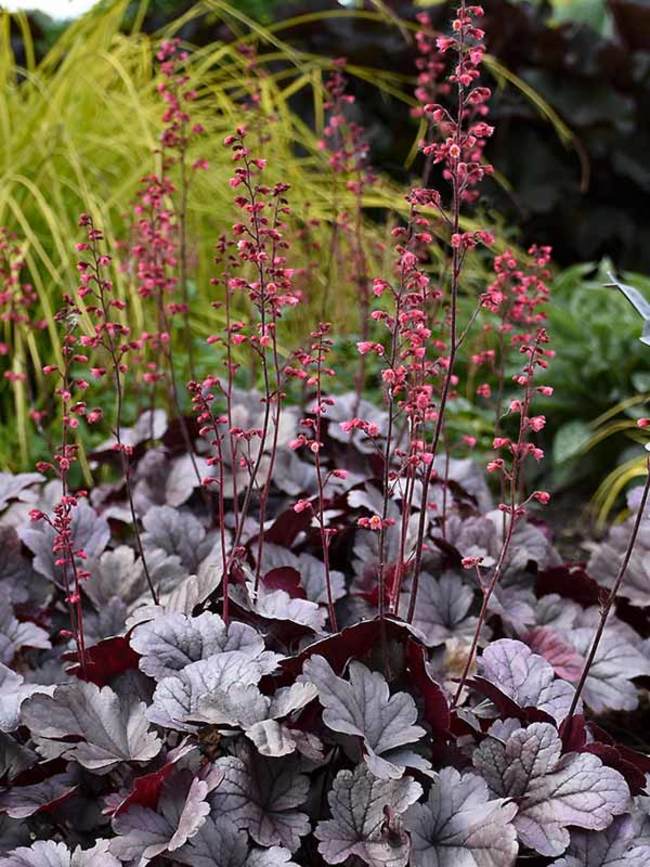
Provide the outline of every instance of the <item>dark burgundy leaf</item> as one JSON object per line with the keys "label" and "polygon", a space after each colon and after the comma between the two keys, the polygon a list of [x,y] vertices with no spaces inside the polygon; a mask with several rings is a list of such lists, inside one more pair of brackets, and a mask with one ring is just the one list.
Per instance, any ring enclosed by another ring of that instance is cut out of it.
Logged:
{"label": "dark burgundy leaf", "polygon": [[547,569],[537,575],[536,584],[536,592],[539,597],[553,593],[576,602],[585,608],[599,604],[607,599],[608,592],[597,583],[585,570],[583,562],[578,564],[567,564]]}
{"label": "dark burgundy leaf", "polygon": [[177,762],[191,751],[196,749],[195,745],[185,742],[174,750],[168,753],[165,761],[160,768],[147,774],[136,777],[132,781],[130,790],[116,803],[112,803],[103,812],[114,817],[127,810],[134,805],[145,807],[155,810],[163,784],[170,776],[175,769]]}
{"label": "dark burgundy leaf", "polygon": [[[281,661],[279,665],[279,673],[271,677],[277,686],[291,684],[297,676],[301,673],[304,661],[315,654],[325,657],[337,674],[341,673],[347,661],[351,659],[361,660],[376,646],[381,637],[380,623],[378,619],[360,622],[326,638],[309,645],[296,655]],[[400,621],[388,617],[385,622],[386,638],[403,643],[411,636],[407,626]]]}
{"label": "dark burgundy leaf", "polygon": [[73,665],[67,668],[68,673],[72,674],[81,679],[94,683],[100,687],[109,684],[112,679],[125,671],[138,669],[139,655],[133,651],[126,637],[120,636],[115,636],[101,641],[87,649],[86,653],[87,661],[85,673],[78,662],[78,655],[76,651],[67,652],[63,657],[66,661],[72,661]]}
{"label": "dark burgundy leaf", "polygon": [[511,699],[495,686],[480,676],[475,676],[470,682],[471,686],[495,704],[501,715],[505,718],[516,718],[525,724],[535,722],[554,722],[553,718],[545,712],[534,707],[521,708]]}
{"label": "dark burgundy leaf", "polygon": [[433,680],[427,670],[426,664],[427,656],[425,647],[412,638],[408,638],[406,645],[406,655],[408,670],[417,689],[422,697],[424,705],[424,717],[431,727],[434,737],[449,738],[450,718],[450,712],[448,703],[442,687]]}
{"label": "dark burgundy leaf", "polygon": [[292,567],[287,566],[273,569],[266,573],[262,579],[263,584],[270,590],[282,589],[292,597],[306,599],[306,594],[300,583],[300,573]]}

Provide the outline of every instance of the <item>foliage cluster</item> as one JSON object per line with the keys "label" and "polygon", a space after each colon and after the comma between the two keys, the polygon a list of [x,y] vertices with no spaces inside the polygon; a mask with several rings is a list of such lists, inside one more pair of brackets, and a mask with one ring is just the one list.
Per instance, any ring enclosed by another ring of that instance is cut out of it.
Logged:
{"label": "foliage cluster", "polygon": [[[426,13],[417,19],[415,115],[421,126],[422,178],[394,208],[397,216],[371,244],[363,228],[368,203],[389,193],[369,162],[368,132],[357,120],[345,62],[337,60],[323,84],[321,135],[303,131],[306,155],[327,177],[332,218],[325,224],[300,198],[295,212],[288,142],[280,151],[255,49],[242,43],[220,55],[244,66],[250,87],[236,94],[224,115],[209,116],[207,78],[193,74],[201,56],[172,37],[155,44],[155,93],[162,106],[155,164],[138,181],[123,235],[102,227],[102,193],[92,193],[73,231],[76,280],[44,323],[38,316],[43,287],[25,280],[26,249],[10,231],[0,236],[3,320],[12,340],[1,348],[15,363],[5,378],[19,395],[40,377],[52,396],[47,410],[26,402],[47,448],[34,473],[0,473],[0,864],[4,867],[114,867],[152,864],[209,867],[289,867],[336,864],[394,867],[469,864],[599,867],[618,862],[643,867],[650,856],[650,763],[646,744],[614,739],[609,717],[643,711],[650,674],[649,478],[629,495],[630,517],[591,548],[589,564],[564,563],[542,516],[552,496],[537,485],[554,355],[548,331],[551,250],[533,245],[526,254],[499,244],[480,209],[480,186],[495,173],[486,156],[492,127],[481,8],[461,0],[448,28],[436,33]],[[209,145],[221,131],[223,221],[210,264],[193,256],[189,195],[210,171]],[[336,331],[328,319],[344,281],[358,317],[351,390],[337,388]],[[38,334],[51,328],[57,352],[40,365]],[[481,443],[491,454],[484,469],[471,457]],[[642,313],[648,306],[634,288],[622,289]],[[305,308],[318,304],[317,324],[305,329]],[[302,165],[298,184],[312,176]]]}

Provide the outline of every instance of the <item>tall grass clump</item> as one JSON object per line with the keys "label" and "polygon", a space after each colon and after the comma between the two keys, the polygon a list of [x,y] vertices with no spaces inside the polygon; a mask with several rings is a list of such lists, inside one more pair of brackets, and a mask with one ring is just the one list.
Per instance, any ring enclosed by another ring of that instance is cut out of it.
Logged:
{"label": "tall grass clump", "polygon": [[[60,297],[74,285],[76,264],[69,248],[80,212],[89,212],[118,258],[138,226],[133,207],[144,175],[163,172],[176,192],[167,191],[165,205],[177,216],[186,338],[191,331],[183,373],[194,373],[195,361],[204,372],[207,356],[200,340],[220,324],[225,311],[209,306],[214,244],[234,219],[232,203],[223,194],[231,166],[217,143],[245,117],[252,117],[251,131],[263,147],[270,179],[291,184],[294,203],[291,219],[294,261],[304,285],[299,315],[292,319],[294,333],[314,326],[326,303],[328,317],[346,334],[365,336],[368,302],[362,300],[361,317],[349,318],[349,303],[360,293],[367,299],[368,275],[386,269],[390,227],[408,208],[396,183],[380,175],[365,183],[361,142],[339,163],[331,161],[338,144],[328,137],[328,117],[337,112],[331,74],[337,75],[336,62],[295,50],[286,39],[294,25],[324,14],[316,13],[263,28],[227,3],[210,0],[198,4],[159,33],[149,35],[140,29],[147,4],[126,24],[127,0],[110,0],[67,27],[45,57],[37,61],[26,18],[0,12],[2,109],[0,224],[20,239],[24,282],[33,286],[35,328],[4,318],[4,341],[12,347],[13,369],[6,372],[3,414],[13,413],[18,423],[19,450],[5,449],[0,458],[7,468],[23,465],[40,450],[33,434],[34,413],[50,412],[41,372],[45,359],[62,357],[54,316]],[[171,80],[157,54],[160,44],[206,13],[226,27],[233,39],[196,48],[182,45],[181,86]],[[177,131],[175,167],[166,166],[171,151],[165,144],[165,101],[177,86],[192,94],[192,124],[203,132],[190,138]],[[133,270],[125,265],[114,274],[116,298],[130,301],[122,317],[139,333],[146,327],[146,315]],[[345,73],[376,84],[387,96],[418,107],[407,84],[389,71],[348,67]],[[401,22],[380,3],[361,16],[398,28],[410,39],[415,25]],[[308,93],[316,123],[312,129],[292,108],[292,96]],[[436,245],[431,250],[431,269],[444,268],[444,256]],[[19,29],[25,62],[20,67],[12,49]],[[566,129],[539,99],[538,106],[566,138]],[[479,257],[467,264],[479,279],[485,267]],[[190,168],[199,160],[202,174],[190,183]],[[494,75],[507,75],[495,61],[490,61]],[[361,279],[348,263],[363,263]],[[358,365],[357,391],[367,364]],[[315,267],[325,254],[330,263],[326,269]],[[368,209],[385,216],[369,221]],[[89,318],[82,312],[82,328],[90,328]],[[352,123],[345,135],[358,136]],[[463,217],[469,229],[473,217]]]}

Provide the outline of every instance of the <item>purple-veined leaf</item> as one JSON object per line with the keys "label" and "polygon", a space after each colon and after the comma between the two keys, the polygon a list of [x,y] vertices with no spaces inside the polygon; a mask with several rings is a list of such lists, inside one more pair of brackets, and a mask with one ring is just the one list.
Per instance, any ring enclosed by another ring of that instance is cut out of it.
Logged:
{"label": "purple-veined leaf", "polygon": [[191,572],[195,572],[201,560],[209,552],[202,547],[206,536],[205,528],[191,512],[164,506],[150,508],[143,520],[144,532],[141,538],[146,549],[161,549],[169,556],[177,556],[184,567]]}
{"label": "purple-veined leaf", "polygon": [[0,526],[0,589],[3,599],[13,604],[27,601],[33,591],[34,578],[29,560],[24,555],[22,551],[22,544],[14,526]]}
{"label": "purple-veined leaf", "polygon": [[[602,544],[592,546],[592,552],[586,571],[601,584],[610,588],[616,579],[632,533],[636,515],[632,514],[625,522],[612,526]],[[619,595],[628,599],[636,606],[650,606],[650,514],[646,511],[642,519],[634,547],[625,574]],[[638,512],[638,502],[634,508],[633,502],[628,502],[633,512]]]}
{"label": "purple-veined leaf", "polygon": [[83,850],[78,846],[72,853],[64,843],[57,843],[53,841],[37,841],[29,847],[21,847],[16,849],[0,861],[1,867],[121,867],[120,861],[108,852],[108,840],[98,840],[91,849]]}
{"label": "purple-veined leaf", "polygon": [[0,512],[4,509],[10,501],[18,499],[30,502],[36,499],[34,493],[28,490],[31,486],[40,482],[44,481],[44,476],[39,473],[25,473],[15,474],[4,472],[0,472]]}
{"label": "purple-veined leaf", "polygon": [[[539,571],[552,567],[561,565],[562,561],[547,535],[538,527],[526,521],[518,521],[513,532],[506,568],[508,573],[513,573],[525,570],[530,562],[534,563]],[[498,533],[502,533],[503,529],[504,516],[503,512],[496,510],[487,515],[495,525]]]}
{"label": "purple-veined leaf", "polygon": [[216,614],[205,612],[196,617],[175,613],[166,614],[136,628],[131,638],[131,646],[142,656],[140,669],[157,680],[174,675],[191,663],[227,651],[238,651],[251,660],[263,655],[264,649],[264,640],[251,626],[234,621],[227,627],[222,619]]}
{"label": "purple-veined leaf", "polygon": [[174,854],[175,860],[193,867],[298,867],[291,859],[291,854],[288,850],[275,846],[268,849],[250,849],[247,832],[239,830],[229,819],[220,817],[209,817],[199,830],[188,843]]}
{"label": "purple-veined leaf", "polygon": [[[324,565],[322,561],[308,553],[301,553],[298,559],[297,569],[300,574],[300,583],[305,591],[308,600],[321,605],[327,604],[328,599]],[[333,601],[341,599],[346,593],[344,573],[331,569],[330,574]]]}
{"label": "purple-veined leaf", "polygon": [[276,486],[287,495],[294,497],[314,492],[316,485],[316,478],[313,466],[301,460],[294,450],[286,448],[278,449],[273,472],[273,480]]}
{"label": "purple-veined leaf", "polygon": [[[92,507],[82,500],[72,511],[72,543],[74,550],[83,550],[91,562],[98,558],[106,547],[110,538],[110,531],[108,523],[104,517],[98,515]],[[62,567],[55,564],[57,557],[51,549],[55,538],[55,530],[45,520],[38,523],[21,529],[19,535],[25,545],[34,553],[33,568],[42,575],[64,588],[65,584]]]}
{"label": "purple-veined leaf", "polygon": [[[55,741],[61,755],[96,773],[106,773],[121,762],[148,761],[157,755],[162,745],[157,735],[149,730],[144,702],[121,697],[108,687],[99,688],[93,683],[79,681],[56,687],[52,695],[33,695],[24,702],[21,709],[21,721],[32,733],[45,741]],[[80,738],[79,742],[67,743],[70,737]]]}
{"label": "purple-veined leaf", "polygon": [[278,757],[297,752],[318,764],[323,758],[323,746],[320,740],[313,734],[296,729],[274,719],[266,719],[256,723],[246,730],[246,735],[254,744],[261,755],[268,757]]}
{"label": "purple-veined leaf", "polygon": [[578,681],[585,663],[584,657],[579,654],[571,644],[556,631],[550,627],[544,626],[537,626],[526,633],[525,638],[526,642],[534,653],[544,657],[552,666],[557,676],[570,681]]}
{"label": "purple-veined leaf", "polygon": [[209,724],[224,725],[241,728],[263,756],[274,757],[286,755],[297,750],[313,757],[320,757],[321,745],[316,736],[293,730],[279,720],[303,708],[318,695],[316,688],[312,683],[295,683],[290,686],[278,689],[273,696],[265,696],[255,684],[245,685],[235,684],[226,690],[212,690],[199,704],[197,718]]}
{"label": "purple-veined leaf", "polygon": [[[120,428],[120,441],[124,444],[134,446],[150,440],[160,439],[164,434],[167,428],[167,415],[163,409],[144,410],[139,416],[135,424],[131,427],[124,426]],[[95,449],[95,453],[108,452],[113,452],[116,444],[115,436],[113,435]]]}
{"label": "purple-veined leaf", "polygon": [[280,688],[271,696],[263,695],[256,685],[245,685],[236,684],[227,690],[212,691],[201,704],[202,717],[204,721],[214,724],[225,724],[246,729],[262,720],[283,718],[304,707],[317,696],[317,689],[313,684],[303,682]]}
{"label": "purple-veined leaf", "polygon": [[11,605],[4,599],[0,603],[0,662],[9,665],[18,649],[25,646],[42,649],[49,649],[51,645],[47,632],[43,629],[31,622],[20,622],[15,618]]}
{"label": "purple-veined leaf", "polygon": [[54,686],[43,686],[36,684],[26,684],[22,676],[0,663],[0,695],[2,699],[0,703],[0,732],[10,732],[15,730],[20,722],[20,711],[22,703],[31,696],[37,693],[43,693],[51,695],[54,690]]}
{"label": "purple-veined leaf", "polygon": [[639,798],[631,813],[616,817],[610,826],[603,831],[587,831],[575,830],[571,832],[571,842],[564,856],[554,863],[554,867],[646,867],[650,862],[650,820],[648,814],[649,798]]}
{"label": "purple-veined leaf", "polygon": [[402,774],[405,766],[391,763],[391,753],[397,749],[420,739],[426,733],[423,728],[415,724],[417,717],[417,709],[412,696],[402,692],[390,696],[389,686],[382,674],[371,671],[361,663],[352,660],[349,669],[349,681],[337,676],[323,656],[313,656],[303,665],[303,678],[317,686],[319,700],[323,708],[323,721],[333,731],[362,738],[366,761],[374,775],[383,778],[399,778]]}
{"label": "purple-veined leaf", "polygon": [[479,673],[483,678],[496,687],[523,709],[530,707],[544,711],[559,723],[563,720],[569,709],[574,693],[574,688],[564,681],[556,679],[552,666],[541,656],[533,653],[528,646],[519,641],[508,639],[502,639],[488,644],[478,662]]}
{"label": "purple-veined leaf", "polygon": [[[618,631],[611,621],[598,646],[593,663],[590,667],[583,691],[584,702],[597,714],[609,709],[618,710],[634,710],[638,705],[638,691],[631,678],[650,675],[650,659],[628,639],[625,628]],[[595,628],[593,622],[598,614],[595,607],[584,613],[582,621],[593,621],[588,625],[577,625],[565,635],[579,654],[586,657],[592,644]]]}
{"label": "purple-veined leaf", "polygon": [[21,773],[36,764],[39,760],[39,756],[30,748],[20,743],[10,735],[0,731],[0,778],[10,782]]}
{"label": "purple-veined leaf", "polygon": [[482,778],[470,772],[462,774],[452,768],[443,768],[437,775],[431,787],[426,803],[412,805],[406,812],[404,823],[411,836],[411,864],[415,867],[505,867],[514,864],[518,849],[515,829],[512,820],[517,811],[516,803],[502,799],[490,799],[487,785]]}
{"label": "purple-veined leaf", "polygon": [[[191,615],[195,607],[202,602],[219,586],[222,576],[221,566],[210,556],[199,565],[199,569],[197,575],[188,575],[184,569],[179,566],[180,574],[173,582],[174,586],[168,586],[161,594],[158,607],[150,604],[151,598],[148,592],[142,604],[135,608],[127,621],[126,628],[131,630],[140,623],[151,621],[165,614],[177,613],[187,615]],[[154,549],[154,555],[161,555],[169,560],[179,562],[177,557],[168,558],[160,549]],[[148,562],[152,552],[148,552],[147,556]]]}
{"label": "purple-veined leaf", "polygon": [[499,538],[495,531],[493,522],[485,516],[472,516],[465,518],[453,513],[448,516],[445,528],[446,532],[445,537],[447,541],[455,547],[461,557],[479,556],[483,558],[483,565],[487,567],[495,564],[499,554]]}
{"label": "purple-veined leaf", "polygon": [[332,818],[318,823],[314,832],[319,841],[319,850],[328,864],[340,864],[353,855],[372,867],[406,867],[409,857],[410,844],[408,835],[401,828],[401,816],[422,794],[421,786],[408,776],[389,780],[376,778],[365,764],[357,766],[354,771],[343,770],[338,773],[328,797]]}
{"label": "purple-veined leaf", "polygon": [[356,430],[344,431],[341,427],[341,423],[352,418],[355,414],[367,421],[377,424],[381,435],[385,431],[388,417],[386,412],[362,397],[360,401],[354,392],[348,392],[337,396],[333,406],[328,407],[328,412],[324,417],[328,424],[328,433],[334,439],[345,444],[352,444],[361,452],[365,454],[372,454],[375,450],[375,445],[361,432]]}
{"label": "purple-veined leaf", "polygon": [[[472,589],[463,583],[462,579],[455,573],[447,572],[437,580],[430,575],[423,573],[420,579],[416,609],[413,625],[426,645],[430,647],[443,643],[447,638],[471,637],[476,629],[477,618],[467,616],[475,595]],[[403,594],[400,602],[401,614],[405,618],[411,594]]]}
{"label": "purple-veined leaf", "polygon": [[[122,545],[110,551],[104,552],[92,571],[91,577],[84,583],[83,588],[99,611],[117,596],[125,605],[129,611],[142,599],[149,602],[151,598],[142,564],[132,548]],[[161,596],[170,592],[187,576],[187,572],[182,566],[178,557],[170,556],[160,549],[147,551],[147,567],[154,585]]]}
{"label": "purple-veined leaf", "polygon": [[153,697],[153,703],[148,712],[149,719],[158,725],[178,730],[195,731],[195,726],[191,721],[200,718],[201,701],[214,692],[224,693],[236,685],[241,686],[257,684],[264,675],[273,671],[279,658],[273,652],[265,651],[253,660],[244,651],[230,650],[187,665],[177,675],[166,677],[158,682]]}
{"label": "purple-veined leaf", "polygon": [[16,786],[0,794],[0,811],[15,819],[24,819],[42,810],[50,809],[71,795],[78,787],[68,772],[55,775],[41,782],[24,786]]}
{"label": "purple-veined leaf", "polygon": [[[200,486],[199,480],[211,474],[210,468],[205,458],[196,455],[192,456],[187,453],[172,460],[165,474],[165,502],[168,506],[176,508],[187,502],[196,488]],[[196,477],[198,469],[199,478]]]}
{"label": "purple-veined leaf", "polygon": [[569,844],[569,825],[590,830],[605,830],[616,816],[626,811],[631,803],[630,793],[624,778],[616,771],[603,765],[596,756],[586,753],[569,753],[562,756],[562,744],[556,729],[550,723],[536,723],[521,729],[516,721],[509,720],[507,724],[498,723],[490,729],[489,735],[474,752],[473,763],[496,796],[516,799],[519,809],[514,821],[520,842],[543,855],[560,856]]}
{"label": "purple-veined leaf", "polygon": [[211,811],[207,799],[211,791],[220,785],[223,778],[222,770],[212,767],[201,777],[193,777],[189,771],[182,771],[164,783],[158,811],[137,805],[113,818],[113,828],[118,836],[110,842],[110,852],[123,860],[136,861],[141,867],[157,856],[167,852],[174,852],[184,846],[200,829]]}
{"label": "purple-veined leaf", "polygon": [[211,796],[210,800],[214,815],[226,818],[236,826],[248,831],[257,844],[264,846],[281,846],[293,853],[299,846],[301,837],[308,833],[310,827],[307,815],[298,809],[306,799],[309,789],[309,778],[299,770],[299,762],[292,756],[275,759],[260,757],[252,748],[242,747],[240,755],[219,758],[214,765],[225,773],[223,781]]}
{"label": "purple-veined leaf", "polygon": [[323,631],[325,625],[326,613],[318,604],[305,599],[292,597],[285,591],[280,589],[268,590],[261,582],[256,592],[252,583],[247,583],[246,588],[242,587],[233,588],[233,598],[246,609],[267,620],[286,621],[305,627],[319,633]]}

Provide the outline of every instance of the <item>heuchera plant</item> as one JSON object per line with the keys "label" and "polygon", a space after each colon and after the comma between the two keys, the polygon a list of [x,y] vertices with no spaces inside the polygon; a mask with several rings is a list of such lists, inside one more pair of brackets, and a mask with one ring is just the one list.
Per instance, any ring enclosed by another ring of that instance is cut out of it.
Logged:
{"label": "heuchera plant", "polygon": [[[243,125],[225,140],[235,166],[230,184],[241,217],[217,246],[216,294],[223,327],[207,339],[214,352],[214,371],[187,384],[193,413],[184,417],[170,322],[180,312],[188,330],[187,137],[198,134],[183,106],[191,101],[177,42],[160,48],[166,109],[163,146],[177,155],[140,190],[130,267],[154,329],[133,336],[121,318],[124,302],[114,295],[104,237],[88,215],[82,216],[80,286],[60,310],[63,358],[44,370],[55,379],[63,439],[37,473],[0,474],[0,864],[10,867],[112,867],[153,864],[235,867],[341,864],[377,867],[644,866],[650,862],[650,758],[614,740],[598,720],[603,713],[636,709],[650,668],[646,550],[650,545],[649,482],[630,499],[631,517],[594,550],[589,564],[564,564],[539,514],[550,494],[528,488],[527,468],[544,458],[535,437],[546,421],[534,408],[551,355],[545,323],[550,250],[533,248],[521,262],[508,250],[494,257],[494,282],[481,289],[465,322],[463,269],[470,250],[494,242],[488,230],[463,228],[488,167],[483,158],[490,90],[480,82],[483,42],[480,7],[461,2],[448,35],[435,36],[420,17],[418,98],[425,131],[423,183],[408,193],[406,218],[395,230],[393,277],[364,283],[366,260],[358,249],[359,305],[369,314],[358,344],[360,358],[376,355],[385,402],[378,407],[362,397],[366,367],[360,364],[356,391],[336,395],[332,327],[324,320],[290,353],[278,338],[279,323],[300,301],[286,230],[288,185],[265,181],[266,157],[254,153]],[[444,420],[459,387],[461,347],[475,329],[480,329],[465,370],[495,414],[494,454],[484,469],[469,457],[475,438],[454,439]],[[328,86],[332,117],[326,134],[337,171],[359,173],[351,188],[360,211],[366,174],[360,131],[345,121],[341,63]],[[105,377],[117,397],[110,439],[89,456],[96,484],[87,492],[75,486],[79,426],[108,420],[85,397]],[[143,383],[163,399],[146,403],[132,428],[123,423],[126,394],[141,395]],[[241,389],[241,358],[257,363],[263,391]],[[439,281],[432,274],[429,251],[436,244],[447,258]],[[181,202],[165,171],[179,166]],[[292,406],[286,394],[297,381],[304,401]]]}

